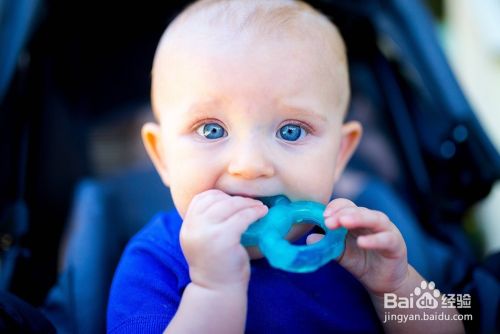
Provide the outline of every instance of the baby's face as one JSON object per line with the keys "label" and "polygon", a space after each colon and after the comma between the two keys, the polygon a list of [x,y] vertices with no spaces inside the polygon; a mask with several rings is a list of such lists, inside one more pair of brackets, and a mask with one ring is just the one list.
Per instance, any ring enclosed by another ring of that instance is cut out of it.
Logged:
{"label": "baby's face", "polygon": [[[284,42],[278,43],[264,42],[253,47],[243,42],[237,42],[229,46],[203,45],[185,52],[180,51],[155,69],[153,84],[153,104],[161,125],[157,128],[150,124],[143,132],[146,145],[165,183],[169,186],[177,209],[183,218],[193,197],[209,189],[219,189],[231,195],[258,197],[284,194],[292,200],[309,200],[325,203],[329,201],[334,184],[357,142],[360,131],[358,124],[342,125],[343,107],[340,94],[347,94],[347,87],[341,87],[347,79],[338,80],[318,65],[315,55],[307,52],[305,46]],[[299,229],[291,239],[302,233]]]}

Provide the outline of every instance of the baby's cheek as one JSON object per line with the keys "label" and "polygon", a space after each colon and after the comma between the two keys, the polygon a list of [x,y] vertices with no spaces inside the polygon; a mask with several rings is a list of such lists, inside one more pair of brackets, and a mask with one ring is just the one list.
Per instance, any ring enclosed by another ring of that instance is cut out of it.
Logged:
{"label": "baby's cheek", "polygon": [[170,188],[174,205],[180,216],[181,216],[184,220],[190,204],[191,198],[188,198],[184,196],[181,196],[174,191],[172,187]]}
{"label": "baby's cheek", "polygon": [[292,199],[292,201],[301,200],[305,200],[317,202],[326,205],[329,203],[331,196],[333,188],[333,184],[327,184],[327,182],[318,182],[320,183],[308,182],[306,181],[301,184],[297,190],[296,198]]}
{"label": "baby's cheek", "polygon": [[191,170],[188,165],[184,170],[179,170],[172,174],[170,189],[175,206],[182,218],[184,218],[192,200],[196,195],[208,190],[214,188],[214,184],[198,170],[198,171]]}
{"label": "baby's cheek", "polygon": [[289,177],[290,193],[288,193],[289,197],[293,196],[292,200],[308,200],[318,202],[326,205],[329,201],[333,190],[334,184],[333,180],[334,178],[333,173],[334,175],[333,166],[331,172],[329,166],[310,163],[305,164],[307,165],[299,168]]}
{"label": "baby's cheek", "polygon": [[307,191],[312,194],[312,200],[326,205],[329,203],[334,187],[334,180],[333,173],[329,174],[330,173],[318,173],[310,177],[307,187]]}
{"label": "baby's cheek", "polygon": [[176,209],[182,218],[184,219],[189,209],[192,200],[197,194],[202,192],[198,187],[194,187],[193,185],[182,182],[176,183],[178,182],[172,182],[170,189],[173,201]]}

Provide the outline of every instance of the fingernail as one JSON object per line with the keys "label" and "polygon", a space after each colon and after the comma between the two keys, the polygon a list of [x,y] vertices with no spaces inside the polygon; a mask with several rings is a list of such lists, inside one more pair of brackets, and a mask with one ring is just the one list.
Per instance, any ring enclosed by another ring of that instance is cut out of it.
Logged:
{"label": "fingernail", "polygon": [[327,217],[325,220],[325,225],[332,228],[336,226],[333,226],[334,217]]}
{"label": "fingernail", "polygon": [[330,208],[328,209],[326,209],[323,214],[324,217],[325,215],[325,217],[330,215],[332,213],[332,209]]}

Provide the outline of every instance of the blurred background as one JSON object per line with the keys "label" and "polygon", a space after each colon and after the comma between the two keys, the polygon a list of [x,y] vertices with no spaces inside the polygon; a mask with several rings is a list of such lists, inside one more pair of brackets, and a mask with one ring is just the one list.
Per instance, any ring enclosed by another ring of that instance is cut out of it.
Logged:
{"label": "blurred background", "polygon": [[[76,185],[86,177],[104,178],[137,165],[149,164],[140,141],[140,128],[143,118],[150,117],[149,109],[150,69],[156,45],[169,20],[186,3],[182,1],[170,1],[163,4],[147,2],[139,6],[136,2],[33,0],[7,1],[1,0],[0,5],[1,39],[2,77],[7,76],[0,117],[1,132],[0,185],[2,209],[2,221],[9,225],[18,224],[11,234],[5,233],[0,240],[1,247],[6,251],[17,244],[20,248],[15,264],[4,258],[1,270],[13,276],[2,286],[36,306],[42,303],[49,289],[56,281],[60,246],[69,216]],[[4,64],[9,56],[12,64]],[[17,235],[23,240],[14,240]]]}
{"label": "blurred background", "polygon": [[[449,0],[445,1],[433,1],[433,6],[442,10],[442,19],[438,21],[443,46],[452,67],[465,93],[472,104],[479,120],[497,149],[500,150],[500,1],[492,0],[478,0],[474,1],[460,0]],[[498,251],[500,247],[500,207],[500,185],[498,181],[488,198],[478,204],[473,215],[484,240],[484,252]]]}
{"label": "blurred background", "polygon": [[[63,252],[70,231],[67,224],[72,216],[75,191],[82,180],[91,179],[100,180],[119,177],[128,171],[152,168],[140,140],[140,126],[152,117],[149,103],[150,71],[155,47],[166,25],[185,5],[186,1],[140,2],[39,0],[0,0],[0,205],[1,289],[10,291],[36,307],[42,305],[62,268]],[[500,149],[500,2],[496,0],[428,0],[421,3],[429,10],[440,42],[454,72],[485,131],[496,148]],[[463,227],[473,241],[479,259],[500,249],[500,186],[497,182],[485,199],[475,204],[464,214]]]}

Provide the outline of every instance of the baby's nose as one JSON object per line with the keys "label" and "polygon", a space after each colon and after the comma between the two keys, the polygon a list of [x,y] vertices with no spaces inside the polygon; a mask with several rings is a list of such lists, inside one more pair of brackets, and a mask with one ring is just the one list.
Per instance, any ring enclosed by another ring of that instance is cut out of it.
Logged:
{"label": "baby's nose", "polygon": [[253,179],[261,177],[269,177],[275,174],[275,170],[273,164],[266,149],[263,145],[252,143],[243,143],[235,146],[228,166],[228,173],[234,176],[246,179]]}

